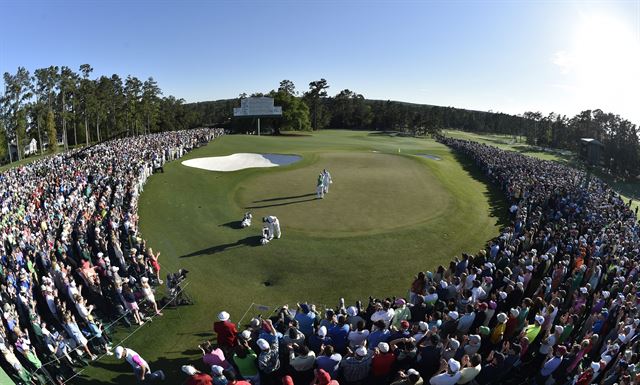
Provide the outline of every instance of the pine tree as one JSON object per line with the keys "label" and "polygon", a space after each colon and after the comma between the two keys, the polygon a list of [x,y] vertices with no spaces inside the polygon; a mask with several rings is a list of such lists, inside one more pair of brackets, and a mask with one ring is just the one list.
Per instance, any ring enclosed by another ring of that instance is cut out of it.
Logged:
{"label": "pine tree", "polygon": [[50,108],[47,115],[46,124],[46,129],[48,138],[49,146],[48,150],[51,154],[57,152],[57,134],[55,124],[55,119],[53,111]]}

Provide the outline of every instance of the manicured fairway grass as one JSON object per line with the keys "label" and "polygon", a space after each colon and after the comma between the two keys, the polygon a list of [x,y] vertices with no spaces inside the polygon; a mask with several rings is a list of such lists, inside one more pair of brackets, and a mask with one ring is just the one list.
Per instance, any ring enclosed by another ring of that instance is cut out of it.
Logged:
{"label": "manicured fairway grass", "polygon": [[[151,364],[152,369],[165,369],[170,385],[183,382],[180,366],[190,362],[201,368],[197,344],[212,337],[212,324],[218,311],[228,310],[236,323],[253,303],[271,307],[250,310],[243,323],[259,312],[266,316],[277,306],[308,300],[319,305],[333,307],[341,296],[349,303],[372,296],[405,296],[414,274],[446,263],[464,251],[475,252],[498,233],[501,215],[507,213],[500,192],[488,187],[470,162],[430,139],[418,139],[349,131],[324,131],[305,136],[258,137],[254,136],[227,136],[187,155],[186,159],[243,152],[299,154],[303,160],[290,166],[267,169],[251,169],[229,173],[212,172],[183,166],[179,161],[166,165],[164,174],[154,175],[146,185],[140,201],[141,232],[153,249],[162,253],[160,259],[164,274],[182,268],[189,269],[187,292],[196,300],[196,305],[170,310],[126,340],[125,344],[141,353]],[[108,356],[92,365],[78,383],[105,384],[134,384],[128,365]],[[264,213],[279,216],[283,229],[283,238],[259,247],[260,218]],[[318,173],[325,167],[331,171],[335,182],[325,200],[314,200],[315,182]],[[247,229],[237,229],[239,221],[246,210],[254,211],[254,225]],[[414,154],[433,154],[442,160],[427,159]],[[119,330],[115,342],[127,336],[127,331]]]}

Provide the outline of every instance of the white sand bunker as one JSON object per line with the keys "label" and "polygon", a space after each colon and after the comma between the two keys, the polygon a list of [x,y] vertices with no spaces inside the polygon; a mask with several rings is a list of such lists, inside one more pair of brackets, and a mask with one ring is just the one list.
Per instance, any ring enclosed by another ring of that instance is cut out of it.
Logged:
{"label": "white sand bunker", "polygon": [[437,156],[428,154],[416,154],[419,156],[430,159],[438,161],[442,160],[441,159],[441,158]]}
{"label": "white sand bunker", "polygon": [[249,168],[258,168],[284,166],[300,161],[301,157],[296,155],[268,154],[244,153],[238,153],[227,156],[198,158],[187,160],[182,162],[183,165],[190,167],[198,168],[211,171],[218,171],[227,172],[241,170]]}

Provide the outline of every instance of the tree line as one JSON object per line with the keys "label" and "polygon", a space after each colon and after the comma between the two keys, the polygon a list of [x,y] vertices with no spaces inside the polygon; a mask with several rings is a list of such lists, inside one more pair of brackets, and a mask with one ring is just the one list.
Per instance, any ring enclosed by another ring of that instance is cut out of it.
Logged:
{"label": "tree line", "polygon": [[162,91],[152,76],[143,81],[130,74],[124,78],[117,74],[92,78],[93,68],[88,64],[82,64],[77,72],[66,66],[51,66],[30,71],[20,66],[15,73],[3,73],[5,91],[0,98],[0,159],[14,161],[23,159],[25,146],[34,138],[37,142],[39,151],[56,152],[60,146],[67,150],[71,146],[86,145],[120,135],[132,135],[162,131],[189,128],[194,120],[184,106],[184,100],[172,96],[162,97]]}
{"label": "tree line", "polygon": [[417,136],[439,133],[443,129],[458,129],[470,132],[504,134],[524,138],[530,145],[578,151],[581,138],[595,138],[604,144],[603,166],[615,175],[628,177],[640,174],[640,141],[637,125],[613,113],[606,113],[599,109],[583,111],[572,117],[553,113],[546,115],[530,111],[516,115],[490,111],[477,111],[458,108],[417,104],[386,100],[371,100],[352,90],[345,89],[330,97],[328,90],[330,87],[326,79],[309,82],[309,88],[300,94],[290,80],[281,81],[278,89],[265,93],[257,92],[250,95],[244,93],[233,99],[187,104],[186,108],[193,113],[194,124],[218,124],[235,131],[243,132],[255,130],[255,122],[232,118],[232,109],[240,104],[239,99],[249,96],[269,96],[275,98],[275,104],[283,107],[283,119],[265,119],[262,127],[271,127],[275,133],[286,130],[347,129],[378,130],[391,130]]}
{"label": "tree line", "polygon": [[[0,159],[17,160],[23,158],[24,146],[34,138],[40,150],[47,147],[49,151],[100,141],[119,135],[130,135],[207,126],[223,127],[236,132],[254,131],[256,122],[250,118],[233,118],[233,108],[240,106],[240,99],[250,96],[268,96],[275,99],[275,105],[283,107],[283,117],[262,119],[262,126],[277,134],[285,130],[349,129],[400,131],[408,135],[423,136],[450,128],[479,133],[496,133],[522,137],[531,145],[578,151],[581,138],[588,137],[601,141],[605,145],[603,165],[614,174],[628,177],[640,174],[640,142],[638,126],[618,115],[597,109],[583,111],[573,117],[552,113],[547,115],[529,111],[519,115],[393,101],[367,99],[361,94],[347,88],[329,96],[330,85],[325,78],[309,82],[307,90],[299,91],[291,80],[282,80],[276,89],[265,92],[243,93],[232,99],[185,104],[183,99],[164,95],[152,76],[143,81],[130,74],[124,78],[116,74],[92,78],[93,67],[83,63],[77,73],[67,66],[40,68],[32,73],[20,66],[15,74],[4,73],[5,92],[0,99]],[[11,143],[17,148],[16,158],[12,154]]]}

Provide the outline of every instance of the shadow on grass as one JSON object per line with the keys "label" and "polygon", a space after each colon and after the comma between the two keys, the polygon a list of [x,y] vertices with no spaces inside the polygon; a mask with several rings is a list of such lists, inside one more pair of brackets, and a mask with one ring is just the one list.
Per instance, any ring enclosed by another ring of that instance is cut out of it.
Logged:
{"label": "shadow on grass", "polygon": [[253,203],[258,203],[275,201],[292,199],[303,198],[316,195],[315,193],[310,193],[306,194],[294,196],[281,197],[265,199],[261,200],[254,201]]}
{"label": "shadow on grass", "polygon": [[416,136],[415,134],[402,132],[398,131],[374,131],[376,132],[371,132],[367,135],[369,136],[373,136],[377,137],[381,136],[396,137],[406,137],[415,138]]}
{"label": "shadow on grass", "polygon": [[280,132],[280,133],[273,136],[288,137],[309,137],[314,136],[310,133],[292,132]]}
{"label": "shadow on grass", "polygon": [[[185,384],[187,377],[181,370],[181,365],[192,365],[197,369],[205,373],[210,372],[210,368],[206,367],[199,357],[199,351],[193,354],[185,354],[181,357],[173,358],[161,357],[148,363],[153,371],[161,370],[165,372],[166,379],[161,383],[174,385]],[[106,363],[99,361],[92,363],[92,366],[112,372],[120,373],[115,376],[109,381],[93,378],[86,375],[82,375],[74,378],[70,383],[74,385],[135,385],[140,384],[136,379],[130,366],[124,360],[119,363]]]}
{"label": "shadow on grass", "polygon": [[475,163],[468,157],[454,150],[453,153],[456,160],[471,177],[487,186],[487,192],[484,193],[488,200],[490,209],[490,216],[495,217],[497,221],[496,223],[502,228],[511,225],[508,216],[508,206],[503,192],[489,180],[489,179]]}
{"label": "shadow on grass", "polygon": [[242,229],[242,225],[241,227],[242,221],[232,221],[220,225],[220,226],[227,227],[233,229]]}
{"label": "shadow on grass", "polygon": [[228,249],[245,246],[259,246],[260,242],[261,236],[255,235],[257,236],[251,236],[237,241],[233,243],[230,243],[214,246],[196,251],[191,253],[180,256],[180,258],[195,257],[195,256],[208,255],[222,252]]}
{"label": "shadow on grass", "polygon": [[[316,200],[321,198],[314,197],[314,198],[307,199],[289,202],[278,203],[263,205],[248,206],[244,208],[246,209],[256,209],[274,207],[280,206],[284,206],[308,202]],[[309,194],[312,195],[316,195],[314,194]]]}

